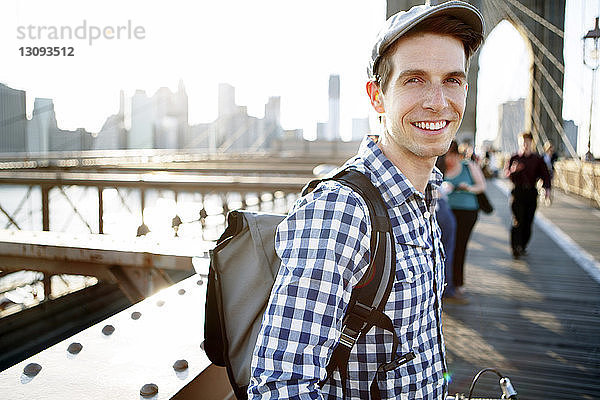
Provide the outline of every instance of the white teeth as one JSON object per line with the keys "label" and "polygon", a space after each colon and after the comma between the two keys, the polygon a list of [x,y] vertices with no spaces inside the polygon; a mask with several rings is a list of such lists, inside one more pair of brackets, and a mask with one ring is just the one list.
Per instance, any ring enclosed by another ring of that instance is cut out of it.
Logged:
{"label": "white teeth", "polygon": [[419,122],[415,123],[415,126],[419,127],[420,129],[433,130],[438,130],[443,128],[447,125],[447,121],[440,121],[438,122]]}

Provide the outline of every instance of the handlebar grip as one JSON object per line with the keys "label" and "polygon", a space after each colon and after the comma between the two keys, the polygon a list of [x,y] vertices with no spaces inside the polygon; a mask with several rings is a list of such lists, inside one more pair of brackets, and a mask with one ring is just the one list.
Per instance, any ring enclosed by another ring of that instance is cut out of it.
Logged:
{"label": "handlebar grip", "polygon": [[503,393],[503,398],[508,399],[515,400],[519,399],[517,397],[517,393],[513,386],[512,385],[509,378],[508,377],[505,377],[501,378],[499,383]]}

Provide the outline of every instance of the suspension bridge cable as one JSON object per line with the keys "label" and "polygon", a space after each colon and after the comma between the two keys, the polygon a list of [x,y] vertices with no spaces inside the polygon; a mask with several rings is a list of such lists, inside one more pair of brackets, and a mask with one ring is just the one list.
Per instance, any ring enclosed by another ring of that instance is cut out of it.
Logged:
{"label": "suspension bridge cable", "polygon": [[500,15],[508,15],[514,22],[518,22],[518,26],[523,30],[528,38],[544,55],[555,67],[560,72],[564,75],[564,64],[559,61],[547,48],[544,44],[540,42],[534,34],[528,29],[520,18],[516,16],[510,8],[505,2],[504,0],[498,3],[504,8],[505,13],[502,13],[498,6],[496,2],[490,2],[491,5],[500,11]]}
{"label": "suspension bridge cable", "polygon": [[547,20],[541,17],[519,2],[515,0],[503,0],[509,3],[513,6],[521,11],[528,16],[560,37],[564,39],[564,31],[554,25]]}
{"label": "suspension bridge cable", "polygon": [[[537,54],[533,53],[534,61],[536,65],[540,70],[542,74],[560,97],[563,98],[563,91],[553,77],[548,71],[545,67],[540,59]],[[488,7],[489,10],[495,15],[497,19],[503,19],[503,18],[499,11],[494,10]],[[505,0],[508,1],[515,1],[513,0]]]}
{"label": "suspension bridge cable", "polygon": [[241,124],[238,128],[225,142],[221,144],[217,150],[219,152],[223,153],[227,151],[239,138],[241,138],[244,133],[246,133],[249,127],[249,122],[248,120],[244,123],[246,124]]}
{"label": "suspension bridge cable", "polygon": [[247,152],[251,153],[255,152],[259,152],[258,151],[263,144],[265,144],[268,139],[277,133],[277,128],[276,126],[272,126],[272,127],[268,132],[264,129],[263,128],[262,133],[248,149]]}
{"label": "suspension bridge cable", "polygon": [[544,108],[548,114],[551,119],[556,130],[559,134],[565,143],[570,154],[573,158],[578,159],[576,152],[565,133],[564,128],[560,123],[554,111],[551,107],[549,102],[543,93],[538,83],[535,79],[532,79],[532,84],[535,90],[537,96],[540,100]]}
{"label": "suspension bridge cable", "polygon": [[[554,127],[566,146],[569,153],[574,159],[579,160],[575,151],[556,115],[549,102],[543,93],[537,81],[532,78],[532,84],[535,90],[535,94],[541,102],[543,107],[551,119]],[[534,63],[541,73],[541,74],[552,87],[559,96],[562,101],[564,92],[559,88],[557,83],[543,65],[539,57],[534,54]],[[533,129],[534,133],[538,138],[542,136],[545,141],[548,141],[548,137],[541,128],[541,122],[537,114],[533,112]],[[483,5],[491,5],[495,8],[493,9],[488,6],[488,10],[499,20],[503,19],[502,14],[498,7],[492,2],[487,2]],[[522,21],[515,16],[510,10],[506,11],[522,25]],[[532,34],[527,29],[527,35],[531,40]],[[538,145],[541,146],[541,144],[538,140]],[[510,0],[502,0],[505,1],[512,1]]]}
{"label": "suspension bridge cable", "polygon": [[[28,199],[29,199],[33,186],[29,186],[27,191],[24,197],[19,204],[13,213],[15,220],[17,216],[23,206]],[[8,229],[12,223],[9,221],[5,227],[5,229]]]}
{"label": "suspension bridge cable", "polygon": [[65,191],[63,187],[64,186],[58,186],[59,191],[60,191],[74,211],[75,213],[87,227],[89,229],[90,233],[93,233],[93,230],[89,224],[81,214],[75,205],[68,196]]}
{"label": "suspension bridge cable", "polygon": [[543,152],[543,143],[549,141],[549,139],[545,132],[543,128],[543,124],[541,122],[539,113],[532,112],[533,120],[532,127],[532,131],[535,138],[536,149],[541,153]]}
{"label": "suspension bridge cable", "polygon": [[560,97],[562,100],[563,96],[563,91],[556,82],[552,76],[547,70],[538,56],[534,53],[533,55],[535,64],[539,69],[542,75]]}

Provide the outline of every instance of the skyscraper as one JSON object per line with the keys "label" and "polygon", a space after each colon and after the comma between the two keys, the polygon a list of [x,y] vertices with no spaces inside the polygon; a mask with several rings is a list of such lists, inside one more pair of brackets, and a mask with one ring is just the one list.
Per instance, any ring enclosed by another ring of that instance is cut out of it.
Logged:
{"label": "skyscraper", "polygon": [[265,120],[279,124],[280,122],[280,108],[281,98],[278,96],[274,97],[269,97],[268,101],[265,105],[265,114],[264,116]]}
{"label": "skyscraper", "polygon": [[327,123],[317,122],[317,140],[332,141],[340,139],[340,80],[339,75],[330,75],[329,80],[328,101],[329,115]]}
{"label": "skyscraper", "polygon": [[232,85],[225,83],[220,83],[218,91],[218,116],[221,117],[227,116],[236,113],[237,109],[235,102],[235,89]]}
{"label": "skyscraper", "polygon": [[50,138],[58,129],[53,100],[48,98],[35,98],[34,107],[32,119],[27,123],[27,152],[40,152],[44,153],[50,151]]}
{"label": "skyscraper", "polygon": [[519,134],[523,131],[525,124],[525,99],[520,99],[515,101],[509,101],[504,103],[499,106],[498,123],[498,127],[499,131],[496,140],[496,147],[502,151],[508,153],[513,153],[519,150],[517,138]]}
{"label": "skyscraper", "polygon": [[147,96],[144,90],[137,90],[131,100],[131,128],[128,137],[127,148],[131,149],[154,148],[154,133],[155,109],[153,99]]}
{"label": "skyscraper", "polygon": [[12,88],[0,83],[0,152],[24,152],[26,149],[26,128],[27,124],[26,113],[26,92]]}
{"label": "skyscraper", "polygon": [[103,150],[127,149],[127,132],[125,128],[124,116],[125,112],[125,96],[123,91],[121,89],[119,99],[119,109],[118,113],[108,117],[94,141],[94,149]]}
{"label": "skyscraper", "polygon": [[178,148],[183,148],[189,131],[188,108],[188,96],[184,85],[183,80],[179,80],[178,88],[173,101],[173,107],[172,111],[177,121]]}
{"label": "skyscraper", "polygon": [[173,94],[167,87],[161,87],[153,97],[156,112],[154,124],[155,124],[154,147],[157,148],[178,148],[178,122],[176,118],[173,114],[173,102],[172,100]]}
{"label": "skyscraper", "polygon": [[327,140],[338,140],[340,137],[340,79],[339,75],[330,75],[329,80],[329,112],[328,131]]}

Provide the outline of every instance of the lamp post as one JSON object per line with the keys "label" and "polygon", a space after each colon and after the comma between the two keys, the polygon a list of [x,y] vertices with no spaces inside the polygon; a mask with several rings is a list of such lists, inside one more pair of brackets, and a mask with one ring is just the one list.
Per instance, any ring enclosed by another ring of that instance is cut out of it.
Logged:
{"label": "lamp post", "polygon": [[595,28],[589,31],[583,38],[583,58],[584,64],[592,70],[592,82],[591,91],[590,110],[588,132],[588,150],[585,156],[586,161],[591,161],[594,159],[591,148],[593,105],[596,73],[600,64],[600,57],[599,42],[600,36],[599,17],[595,17]]}

